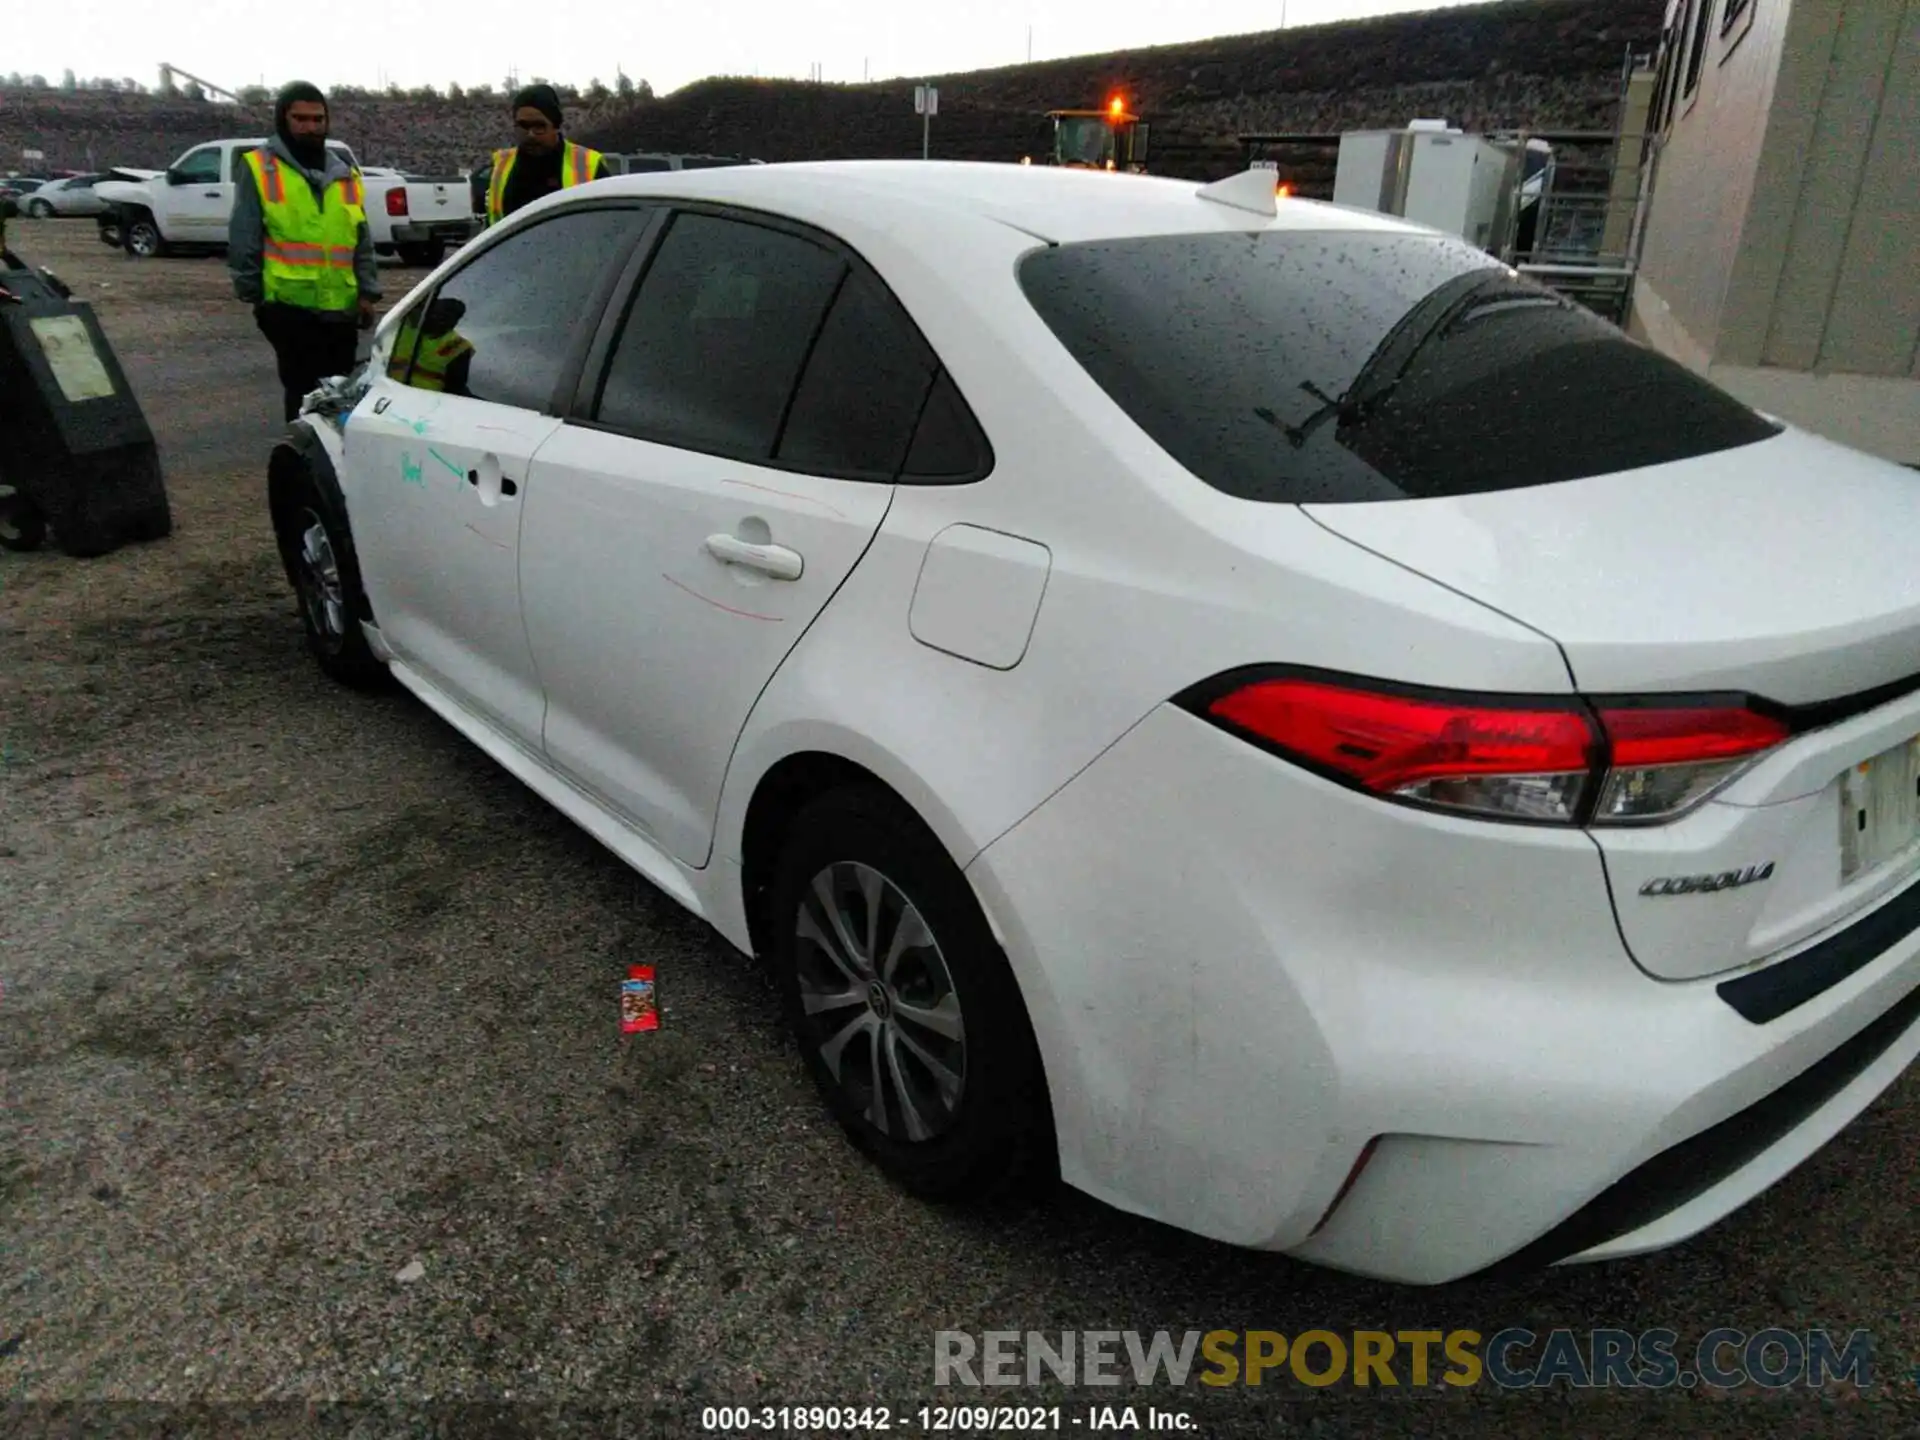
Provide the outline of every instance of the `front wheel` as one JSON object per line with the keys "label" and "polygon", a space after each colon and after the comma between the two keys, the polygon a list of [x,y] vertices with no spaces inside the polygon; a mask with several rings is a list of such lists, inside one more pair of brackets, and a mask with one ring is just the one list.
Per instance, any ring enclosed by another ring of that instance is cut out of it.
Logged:
{"label": "front wheel", "polygon": [[1041,1060],[1017,983],[962,873],[927,828],[887,791],[875,787],[841,790],[814,801],[795,818],[773,880],[769,910],[771,957],[808,1069],[849,1138],[904,1187],[930,1200],[1006,1195],[1046,1179],[1056,1163],[1050,1105]]}
{"label": "front wheel", "polygon": [[162,257],[167,253],[168,247],[155,222],[149,215],[142,213],[127,221],[124,228],[124,242],[127,252],[134,257],[145,259]]}
{"label": "front wheel", "polygon": [[287,555],[310,653],[329,676],[350,687],[366,690],[378,689],[387,679],[387,668],[373,653],[358,618],[363,602],[357,559],[344,517],[308,471],[303,471],[276,523],[283,552]]}
{"label": "front wheel", "polygon": [[26,208],[26,213],[30,218],[44,220],[52,217],[54,211],[50,204],[44,200],[36,199],[29,202]]}

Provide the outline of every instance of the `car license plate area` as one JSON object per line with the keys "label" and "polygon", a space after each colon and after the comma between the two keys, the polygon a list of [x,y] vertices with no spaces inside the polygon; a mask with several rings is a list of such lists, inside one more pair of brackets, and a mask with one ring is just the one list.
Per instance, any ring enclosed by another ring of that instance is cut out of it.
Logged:
{"label": "car license plate area", "polygon": [[1920,736],[1848,769],[1840,778],[1839,822],[1841,850],[1841,884],[1846,884],[1903,856],[1920,842]]}

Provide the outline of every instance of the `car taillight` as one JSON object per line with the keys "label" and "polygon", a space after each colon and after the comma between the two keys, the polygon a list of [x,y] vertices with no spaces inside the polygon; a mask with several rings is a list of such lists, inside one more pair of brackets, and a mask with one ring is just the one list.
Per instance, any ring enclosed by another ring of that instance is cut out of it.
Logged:
{"label": "car taillight", "polygon": [[401,186],[386,191],[385,201],[387,215],[394,217],[403,217],[409,214],[407,193]]}
{"label": "car taillight", "polygon": [[1764,753],[1791,736],[1786,724],[1740,707],[1600,708],[1597,716],[1608,739],[1609,765],[1593,818],[1594,823],[1630,823],[1669,818],[1689,810]]}
{"label": "car taillight", "polygon": [[1675,818],[1700,803],[1790,733],[1785,725],[1737,705],[1592,705],[1580,698],[1523,701],[1384,690],[1338,680],[1279,675],[1251,680],[1189,704],[1209,718],[1298,763],[1368,792],[1464,815],[1565,824],[1642,824]]}

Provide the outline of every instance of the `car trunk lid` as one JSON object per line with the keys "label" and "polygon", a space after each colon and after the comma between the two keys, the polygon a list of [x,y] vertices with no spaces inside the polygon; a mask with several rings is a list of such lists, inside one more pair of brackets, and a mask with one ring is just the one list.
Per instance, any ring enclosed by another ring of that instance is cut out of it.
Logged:
{"label": "car trunk lid", "polygon": [[1909,538],[1920,531],[1920,481],[1899,468],[1790,429],[1774,438],[1666,465],[1557,484],[1435,499],[1301,507],[1328,530],[1536,629],[1561,646],[1576,687],[1587,696],[1754,696],[1787,719],[1795,733],[1703,805],[1675,821],[1640,827],[1596,826],[1624,939],[1642,967],[1664,978],[1691,978],[1763,963],[1820,938],[1906,885],[1920,865],[1920,652],[1920,573]]}

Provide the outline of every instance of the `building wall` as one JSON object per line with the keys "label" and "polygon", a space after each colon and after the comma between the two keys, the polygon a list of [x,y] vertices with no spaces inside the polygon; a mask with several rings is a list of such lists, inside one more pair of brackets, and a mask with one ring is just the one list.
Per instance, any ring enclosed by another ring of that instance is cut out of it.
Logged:
{"label": "building wall", "polygon": [[[1724,39],[1719,32],[1723,0],[1695,0],[1711,9],[1697,88],[1689,98],[1675,88],[1670,125],[1660,149],[1646,218],[1636,291],[1634,330],[1691,363],[1699,364],[1717,348],[1752,201],[1769,147],[1769,120],[1791,20],[1804,7],[1841,4],[1843,0],[1752,0],[1749,16]],[[1676,33],[1690,41],[1690,22]],[[1676,13],[1685,21],[1688,8],[1682,3]]]}
{"label": "building wall", "polygon": [[[1796,7],[1792,51],[1820,73],[1791,78],[1813,118],[1797,188],[1758,196],[1747,244],[1754,253],[1777,232],[1779,212],[1790,208],[1791,218],[1771,297],[1758,285],[1740,300],[1751,320],[1741,338],[1749,343],[1765,315],[1764,341],[1757,357],[1761,365],[1868,375],[1920,376],[1920,74],[1920,0],[1814,0]],[[1748,364],[1754,357],[1744,344],[1737,355],[1721,348],[1716,359]]]}
{"label": "building wall", "polygon": [[1738,397],[1782,419],[1884,457],[1920,466],[1920,0],[1752,0],[1750,29],[1717,41],[1720,0],[1715,0],[1712,43],[1695,100],[1677,102],[1647,207],[1646,237],[1629,328],[1634,334],[1695,368]]}

